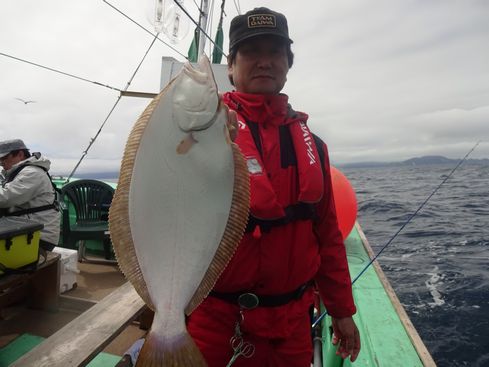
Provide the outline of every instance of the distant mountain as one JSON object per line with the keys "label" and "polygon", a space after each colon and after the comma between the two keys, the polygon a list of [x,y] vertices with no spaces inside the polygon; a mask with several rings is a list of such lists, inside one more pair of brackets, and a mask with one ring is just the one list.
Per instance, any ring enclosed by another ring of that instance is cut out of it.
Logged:
{"label": "distant mountain", "polygon": [[[392,162],[359,162],[343,164],[338,164],[337,167],[350,168],[376,167],[409,166],[436,165],[443,164],[449,164],[456,165],[461,159],[453,159],[447,158],[443,156],[423,156],[421,157],[417,157],[402,161]],[[468,159],[463,163],[466,164],[489,165],[489,159],[485,158],[481,159]]]}
{"label": "distant mountain", "polygon": [[333,165],[339,168],[368,168],[383,167],[396,166],[400,165],[400,162],[379,162],[371,161],[369,162],[356,162],[352,163],[336,164],[332,162]]}
{"label": "distant mountain", "polygon": [[424,157],[419,157],[413,158],[400,162],[403,165],[413,165],[411,166],[420,165],[444,164],[456,163],[460,160],[451,159],[441,156],[422,156]]}
{"label": "distant mountain", "polygon": [[[417,157],[402,161],[392,162],[377,162],[373,161],[367,162],[360,162],[341,164],[332,164],[339,168],[366,168],[385,167],[408,166],[417,166],[430,165],[447,164],[455,166],[461,159],[450,159],[443,156],[423,156],[421,157]],[[115,171],[113,172],[76,173],[78,174],[74,175],[78,178],[87,178],[103,180],[116,180],[119,176],[119,172]],[[482,159],[469,159],[464,162],[464,164],[468,164],[489,165],[489,159],[484,158]]]}

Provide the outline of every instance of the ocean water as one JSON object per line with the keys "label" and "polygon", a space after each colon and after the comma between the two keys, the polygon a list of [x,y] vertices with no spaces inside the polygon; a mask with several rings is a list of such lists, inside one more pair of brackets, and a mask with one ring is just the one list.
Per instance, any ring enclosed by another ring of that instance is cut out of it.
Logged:
{"label": "ocean water", "polygon": [[[462,164],[380,256],[378,260],[421,337],[438,366],[489,366],[489,166]],[[453,169],[452,165],[430,165],[366,168],[345,168],[341,169],[355,188],[359,208],[358,219],[375,253],[379,251]]]}

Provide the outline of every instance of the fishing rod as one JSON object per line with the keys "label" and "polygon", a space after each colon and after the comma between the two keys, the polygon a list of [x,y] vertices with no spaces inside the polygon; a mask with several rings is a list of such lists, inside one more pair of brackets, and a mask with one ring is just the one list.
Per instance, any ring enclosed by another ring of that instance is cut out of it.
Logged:
{"label": "fishing rod", "polygon": [[[407,220],[399,229],[370,261],[360,272],[353,280],[351,284],[353,285],[365,272],[382,253],[393,241],[400,233],[412,220],[427,203],[431,198],[441,187],[453,174],[468,157],[476,148],[480,144],[479,140],[469,151],[458,163],[452,170],[441,182],[421,204],[417,209]],[[327,311],[325,311],[312,323],[312,329],[316,328],[323,318],[327,315]]]}
{"label": "fishing rod", "polygon": [[127,91],[132,81],[136,75],[141,66],[149,52],[158,38],[159,33],[157,33],[139,63],[126,85],[124,89],[121,93],[118,97],[107,115],[93,138],[91,138],[87,147],[83,152],[79,160],[71,172],[66,180],[68,183],[75,173],[81,163],[87,154],[89,150],[94,143],[101,132],[106,123],[120,101],[123,95],[123,92]]}

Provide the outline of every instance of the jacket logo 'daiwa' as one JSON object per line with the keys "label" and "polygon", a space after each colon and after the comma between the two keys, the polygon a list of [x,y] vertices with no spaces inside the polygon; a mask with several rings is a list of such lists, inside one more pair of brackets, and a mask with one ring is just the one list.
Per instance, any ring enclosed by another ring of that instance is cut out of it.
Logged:
{"label": "jacket logo 'daiwa'", "polygon": [[316,163],[316,159],[314,153],[313,146],[312,148],[313,141],[312,137],[304,122],[300,122],[301,129],[303,133],[304,142],[305,142],[307,149],[307,154],[309,158],[309,164],[312,165]]}

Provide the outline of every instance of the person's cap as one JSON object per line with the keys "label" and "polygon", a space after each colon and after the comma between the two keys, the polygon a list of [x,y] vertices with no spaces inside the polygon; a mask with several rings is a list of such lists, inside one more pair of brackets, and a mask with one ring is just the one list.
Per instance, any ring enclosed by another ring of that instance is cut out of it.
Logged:
{"label": "person's cap", "polygon": [[238,44],[245,40],[259,36],[266,35],[272,35],[280,37],[287,41],[289,44],[294,42],[289,37],[287,19],[283,14],[276,12],[264,7],[260,7],[247,12],[245,14],[236,16],[231,22],[229,34],[230,41],[229,46],[229,50],[233,50]]}
{"label": "person's cap", "polygon": [[11,140],[1,141],[0,144],[0,158],[2,158],[9,154],[11,152],[17,150],[28,149],[24,143],[21,139],[13,139]]}

